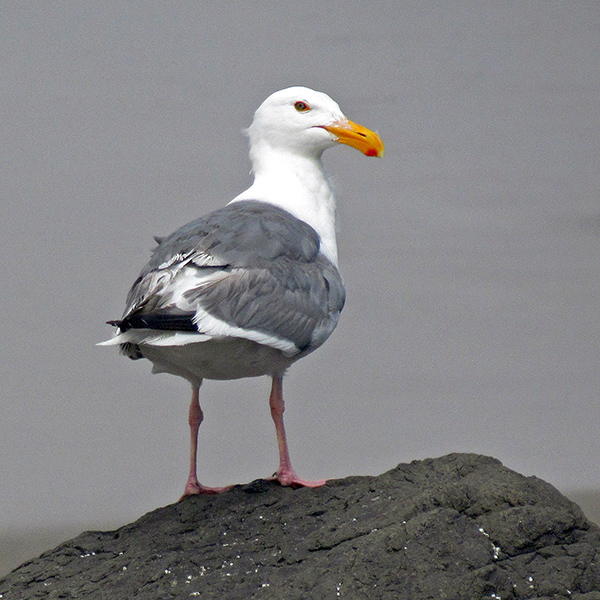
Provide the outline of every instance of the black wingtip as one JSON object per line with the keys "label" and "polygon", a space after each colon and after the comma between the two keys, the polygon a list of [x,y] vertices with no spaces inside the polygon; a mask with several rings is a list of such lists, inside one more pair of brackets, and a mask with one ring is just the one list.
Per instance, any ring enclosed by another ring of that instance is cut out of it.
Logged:
{"label": "black wingtip", "polygon": [[193,321],[194,313],[184,313],[180,314],[133,314],[120,321],[108,321],[109,324],[119,327],[122,333],[131,329],[153,329],[167,331],[181,331],[198,333],[197,327]]}

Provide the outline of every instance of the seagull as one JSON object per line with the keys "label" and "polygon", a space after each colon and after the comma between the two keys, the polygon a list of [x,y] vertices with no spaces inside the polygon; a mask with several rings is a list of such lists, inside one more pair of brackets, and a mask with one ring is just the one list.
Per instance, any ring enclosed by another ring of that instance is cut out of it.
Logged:
{"label": "seagull", "polygon": [[298,86],[276,91],[260,105],[247,132],[254,183],[225,206],[187,224],[166,237],[156,239],[158,245],[129,292],[122,319],[108,322],[118,328],[111,339],[99,345],[116,345],[127,358],[151,360],[154,373],[167,372],[185,378],[192,386],[189,420],[191,442],[189,474],[183,496],[218,493],[230,488],[202,486],[197,477],[198,430],[203,418],[198,392],[204,379],[223,380],[262,376],[273,378],[269,401],[279,447],[279,468],[271,479],[291,488],[323,486],[325,480],[312,481],[300,478],[292,468],[284,425],[283,375],[292,364],[320,347],[335,329],[345,300],[345,290],[338,268],[335,222],[335,200],[320,160],[324,150],[343,143],[371,156],[383,157],[384,146],[378,134],[347,119],[336,102],[324,93]]}

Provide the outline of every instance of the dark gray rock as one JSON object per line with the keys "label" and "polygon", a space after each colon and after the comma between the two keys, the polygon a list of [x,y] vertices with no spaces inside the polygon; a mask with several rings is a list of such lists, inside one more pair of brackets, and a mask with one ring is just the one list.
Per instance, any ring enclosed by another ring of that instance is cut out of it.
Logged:
{"label": "dark gray rock", "polygon": [[355,477],[332,481],[322,488],[294,490],[260,480],[217,496],[192,497],[148,514],[134,523],[112,532],[87,532],[13,571],[0,585],[1,600],[52,598],[167,600],[172,598],[289,600],[312,599],[410,600],[531,599],[600,600],[600,530],[586,519],[579,508],[543,480],[514,473],[492,458],[466,454],[455,454],[402,465],[378,477]]}

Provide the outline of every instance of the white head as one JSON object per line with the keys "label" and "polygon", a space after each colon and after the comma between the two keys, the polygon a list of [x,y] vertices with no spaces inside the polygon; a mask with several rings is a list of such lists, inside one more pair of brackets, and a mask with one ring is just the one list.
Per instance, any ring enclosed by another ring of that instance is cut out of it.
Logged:
{"label": "white head", "polygon": [[297,86],[281,90],[268,97],[256,111],[252,124],[248,130],[251,148],[256,151],[265,146],[277,151],[283,151],[318,158],[324,150],[339,143],[344,143],[352,146],[371,156],[381,156],[383,152],[383,145],[377,134],[348,120],[337,103],[326,94],[304,87]]}

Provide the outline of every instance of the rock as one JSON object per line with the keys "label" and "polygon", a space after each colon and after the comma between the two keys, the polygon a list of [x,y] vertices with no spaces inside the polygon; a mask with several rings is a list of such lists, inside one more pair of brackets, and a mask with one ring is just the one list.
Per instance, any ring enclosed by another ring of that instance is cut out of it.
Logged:
{"label": "rock", "polygon": [[153,511],[132,524],[110,532],[86,532],[18,568],[0,582],[0,599],[7,600],[42,598],[156,600],[192,598],[228,600],[252,599],[271,600],[329,599],[400,600],[569,598],[573,600],[600,600],[600,529],[586,520],[580,509],[546,482],[534,477],[525,477],[502,466],[496,459],[470,454],[452,454],[444,457],[404,464],[378,477],[354,477],[332,481],[322,488],[293,490],[262,479],[215,496],[190,497],[178,503]]}

